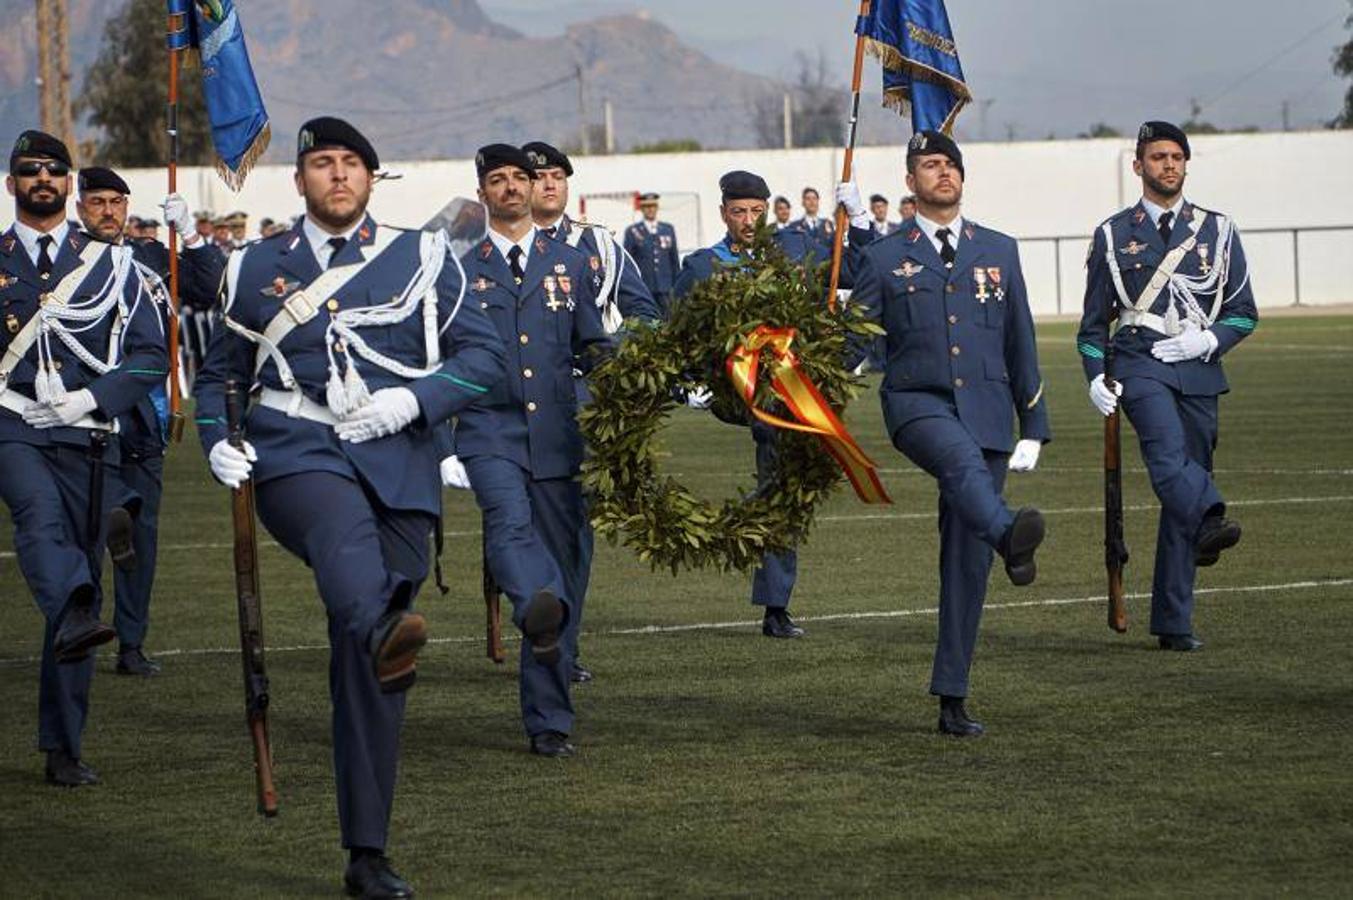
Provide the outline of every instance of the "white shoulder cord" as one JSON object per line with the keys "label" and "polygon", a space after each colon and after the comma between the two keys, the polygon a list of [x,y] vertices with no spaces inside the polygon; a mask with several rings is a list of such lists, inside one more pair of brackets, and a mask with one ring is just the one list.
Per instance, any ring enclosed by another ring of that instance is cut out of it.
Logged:
{"label": "white shoulder cord", "polygon": [[[51,339],[53,334],[87,367],[100,374],[105,374],[117,365],[117,344],[120,325],[115,323],[107,360],[101,360],[87,349],[76,336],[99,325],[110,310],[121,305],[126,281],[134,265],[130,248],[108,246],[106,250],[112,263],[108,276],[87,302],[82,303],[68,302],[43,303],[39,308],[38,374],[33,385],[37,402],[58,405],[65,401],[66,389],[53,357]],[[73,328],[69,323],[81,323]]]}

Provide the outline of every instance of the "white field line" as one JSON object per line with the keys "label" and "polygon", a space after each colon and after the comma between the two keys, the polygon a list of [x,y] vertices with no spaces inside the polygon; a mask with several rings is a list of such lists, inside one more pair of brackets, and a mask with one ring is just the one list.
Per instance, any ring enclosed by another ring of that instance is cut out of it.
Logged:
{"label": "white field line", "polygon": [[[581,637],[590,638],[643,636],[758,627],[762,623],[759,619],[670,625],[654,625],[583,632]],[[1350,586],[1353,582],[1351,577],[1270,584],[1231,586],[1195,589],[1195,595],[1258,594]],[[796,617],[801,622],[822,622],[901,618],[937,614],[937,607],[895,610],[850,612]],[[985,604],[984,611],[1035,609],[1106,602],[1103,593],[1091,596],[1040,599]],[[240,651],[238,647],[158,649],[153,654],[156,658],[228,655],[237,655]],[[302,644],[286,646],[267,646],[267,654],[326,651],[328,644]],[[465,637],[433,638],[427,643],[437,645],[479,644],[485,640],[483,634]],[[37,663],[41,659],[37,656],[0,658],[0,667],[11,667]],[[1129,599],[1150,599],[1149,591],[1124,595]],[[504,633],[504,642],[516,642],[520,638]]]}

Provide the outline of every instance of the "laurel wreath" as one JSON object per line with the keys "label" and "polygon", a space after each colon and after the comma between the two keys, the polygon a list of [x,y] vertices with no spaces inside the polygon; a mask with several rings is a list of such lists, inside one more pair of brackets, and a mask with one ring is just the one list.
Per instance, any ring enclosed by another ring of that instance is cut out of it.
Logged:
{"label": "laurel wreath", "polygon": [[[707,385],[714,394],[711,410],[722,421],[747,425],[753,418],[725,373],[726,357],[760,325],[796,328],[794,348],[803,369],[838,414],[857,396],[863,384],[841,366],[850,335],[871,336],[882,332],[852,309],[829,310],[824,302],[826,264],[791,262],[774,241],[772,229],[762,228],[752,246],[753,261],[740,267],[723,266],[676,305],[669,320],[657,327],[634,324],[614,355],[589,376],[593,402],[578,415],[591,454],[582,467],[584,484],[591,495],[591,521],[597,533],[624,544],[655,569],[710,568],[747,571],[758,565],[766,552],[784,552],[807,538],[818,507],[842,481],[842,471],[816,436],[780,429],[776,473],[766,488],[717,503],[708,502],[659,470],[656,434],[686,391]],[[758,408],[784,418],[792,418],[769,387],[768,365],[761,368],[754,398]]]}

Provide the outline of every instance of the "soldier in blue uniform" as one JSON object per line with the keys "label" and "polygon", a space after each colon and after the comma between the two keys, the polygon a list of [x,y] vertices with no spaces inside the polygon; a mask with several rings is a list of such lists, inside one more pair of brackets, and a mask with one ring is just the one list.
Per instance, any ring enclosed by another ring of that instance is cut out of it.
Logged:
{"label": "soldier in blue uniform", "polygon": [[[617,333],[624,320],[635,318],[649,322],[657,322],[662,316],[633,258],[604,226],[573,221],[565,212],[569,199],[568,180],[574,172],[568,155],[547,143],[536,141],[521,146],[534,165],[531,202],[533,222],[548,236],[562,241],[586,254],[593,277],[594,289],[607,333]],[[582,623],[594,549],[594,535],[588,517],[584,515],[574,606],[566,639],[572,660],[571,681],[585,684],[593,679],[593,673],[580,661],[577,642]],[[591,401],[584,378],[577,378],[575,382],[580,406]]]}
{"label": "soldier in blue uniform", "polygon": [[[1188,202],[1182,195],[1191,151],[1186,134],[1168,122],[1151,121],[1140,127],[1133,166],[1142,181],[1143,199],[1098,226],[1089,252],[1083,315],[1077,341],[1094,406],[1108,416],[1120,400],[1139,437],[1143,458],[1161,507],[1152,594],[1151,630],[1162,649],[1185,651],[1201,649],[1192,624],[1196,567],[1216,564],[1221,552],[1240,541],[1240,525],[1226,517],[1226,505],[1212,477],[1212,460],[1218,434],[1218,396],[1228,390],[1220,358],[1253,331],[1258,321],[1246,261],[1237,230],[1231,218]],[[1110,325],[1116,317],[1119,328],[1110,336]]]}
{"label": "soldier in blue uniform", "polygon": [[[1036,578],[1034,552],[1045,535],[1043,517],[1035,508],[1009,509],[1002,496],[1006,471],[1031,471],[1050,432],[1032,320],[1015,240],[961,216],[964,165],[958,145],[940,133],[922,130],[908,143],[906,184],[918,200],[918,215],[892,236],[869,242],[867,213],[853,184],[837,194],[852,218],[851,247],[857,258],[852,301],[886,330],[881,396],[885,421],[893,445],[939,483],[940,583],[939,633],[929,692],[940,697],[939,732],[959,736],[980,736],[984,728],[968,716],[965,706],[973,653],[994,551],[1001,554],[1012,583],[1025,586]],[[1013,439],[1016,418],[1021,440]],[[857,346],[855,363],[866,350]]]}
{"label": "soldier in blue uniform", "polygon": [[886,237],[899,229],[899,224],[888,219],[889,204],[886,197],[877,193],[870,196],[870,208],[872,215],[869,226],[875,238]]}
{"label": "soldier in blue uniform", "polygon": [[454,445],[484,516],[486,557],[492,576],[513,605],[513,620],[523,633],[519,672],[522,715],[531,753],[551,757],[571,756],[574,713],[569,693],[573,659],[569,634],[585,585],[580,583],[584,504],[578,476],[584,447],[576,417],[575,367],[586,373],[612,345],[595,298],[589,256],[542,233],[532,220],[531,199],[536,163],[525,151],[504,143],[484,147],[475,156],[480,198],[489,212],[489,236],[462,257],[470,289],[466,303],[487,312],[508,350],[507,380],[458,416]]}
{"label": "soldier in blue uniform", "polygon": [[[674,293],[678,301],[692,291],[698,283],[712,277],[718,266],[736,265],[748,258],[746,248],[765,219],[770,191],[763,178],[749,172],[733,170],[720,179],[722,202],[720,209],[728,233],[718,244],[697,250],[686,257]],[[767,553],[753,577],[751,600],[753,605],[763,607],[763,635],[775,638],[798,638],[805,631],[791,619],[788,609],[797,573],[797,552],[792,549],[782,553]],[[777,456],[777,436],[775,427],[753,419],[751,429],[756,448],[756,468],[759,488],[763,488],[773,477]],[[815,254],[817,247],[806,234],[796,227],[776,231],[774,240],[791,260],[799,261]]]}
{"label": "soldier in blue uniform", "polygon": [[41,662],[38,747],[46,753],[46,778],[52,784],[71,787],[98,783],[98,776],[82,759],[82,738],[94,665],[92,650],[116,636],[113,629],[99,621],[104,523],[114,497],[114,484],[106,475],[119,464],[113,424],[167,376],[165,337],[153,298],[128,249],[93,240],[64,218],[71,185],[69,150],[56,138],[31,129],[20,135],[12,149],[6,186],[16,203],[16,223],[0,237],[0,308],[5,319],[0,341],[0,494],[12,516],[16,556],[33,598],[46,621]]}
{"label": "soldier in blue uniform", "polygon": [[643,279],[657,304],[661,318],[666,319],[670,314],[670,306],[675,283],[681,263],[675,230],[670,223],[657,220],[660,195],[654,192],[640,194],[639,202],[642,219],[625,230],[624,248],[638,264]]}
{"label": "soldier in blue uniform", "polygon": [[[156,567],[158,524],[169,409],[166,385],[159,384],[119,421],[120,466],[116,469],[120,482],[119,495],[109,518],[108,549],[114,563],[115,609],[113,621],[119,643],[116,671],[123,675],[152,676],[160,671],[159,663],[147,657],[142,649],[149,625],[149,608]],[[85,167],[79,172],[77,212],[88,233],[100,240],[129,246],[148,281],[169,284],[169,253],[158,241],[125,241],[129,189],[124,179],[108,167]],[[175,193],[165,199],[166,218],[184,239],[180,255],[181,291],[185,296],[209,296],[218,290],[225,262],[194,230],[184,199]],[[171,327],[161,303],[164,328]]]}
{"label": "soldier in blue uniform", "polygon": [[[334,762],[342,843],[351,856],[344,878],[348,892],[366,897],[405,897],[413,894],[385,857],[406,691],[414,681],[416,656],[428,637],[425,620],[411,606],[429,567],[429,542],[441,511],[435,428],[492,390],[503,377],[503,345],[479,305],[469,302],[462,272],[443,235],[381,226],[365,212],[379,162],[375,149],[353,125],[325,116],[305,123],[298,134],[295,183],[306,204],[306,215],[290,230],[232,252],[226,272],[223,327],[217,330],[198,384],[197,426],[214,475],[230,487],[254,479],[259,518],[278,542],[311,567],[328,619]],[[227,441],[225,382],[256,385],[241,450]]]}
{"label": "soldier in blue uniform", "polygon": [[804,215],[790,223],[806,233],[814,245],[815,254],[819,260],[830,258],[835,238],[835,220],[831,217],[819,216],[820,198],[816,189],[808,186],[802,190],[801,199]]}

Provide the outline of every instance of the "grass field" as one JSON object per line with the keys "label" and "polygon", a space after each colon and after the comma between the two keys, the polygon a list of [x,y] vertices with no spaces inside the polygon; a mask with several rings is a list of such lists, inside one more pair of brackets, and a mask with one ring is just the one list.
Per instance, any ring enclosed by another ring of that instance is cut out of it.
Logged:
{"label": "grass field", "polygon": [[[1099,419],[1088,404],[1068,322],[1042,326],[1040,344],[1055,437],[1034,474],[1009,478],[1011,502],[1039,504],[1050,522],[1035,586],[1015,590],[996,569],[975,665],[971,709],[990,729],[980,742],[940,739],[928,686],[937,599],[935,486],[887,444],[872,391],[849,414],[851,429],[880,463],[896,506],[880,511],[838,494],[803,551],[794,607],[810,634],[796,643],[762,639],[744,576],[654,574],[615,548],[599,545],[582,654],[599,677],[577,691],[579,757],[562,763],[527,756],[518,718],[514,663],[495,668],[482,654],[478,516],[468,495],[447,496],[449,598],[422,593],[435,636],[410,697],[390,856],[423,896],[1275,895],[1350,895],[1353,821],[1350,637],[1353,633],[1353,392],[1353,317],[1271,317],[1227,362],[1234,393],[1223,399],[1217,480],[1246,531],[1242,545],[1200,576],[1196,629],[1208,644],[1201,654],[1162,654],[1145,631],[1156,512],[1133,436],[1125,434],[1131,632],[1118,637],[1104,627]],[[6,519],[0,577],[0,897],[209,897],[336,896],[342,869],[330,767],[324,619],[307,570],[272,544],[261,552],[281,817],[267,823],[254,814],[249,751],[242,719],[226,492],[212,483],[194,441],[171,451],[150,649],[165,665],[162,677],[146,681],[115,677],[111,652],[100,656],[84,753],[106,783],[68,793],[44,786],[34,741],[40,620],[14,564]],[[752,445],[745,432],[683,410],[667,433],[671,469],[715,497],[752,483]]]}

